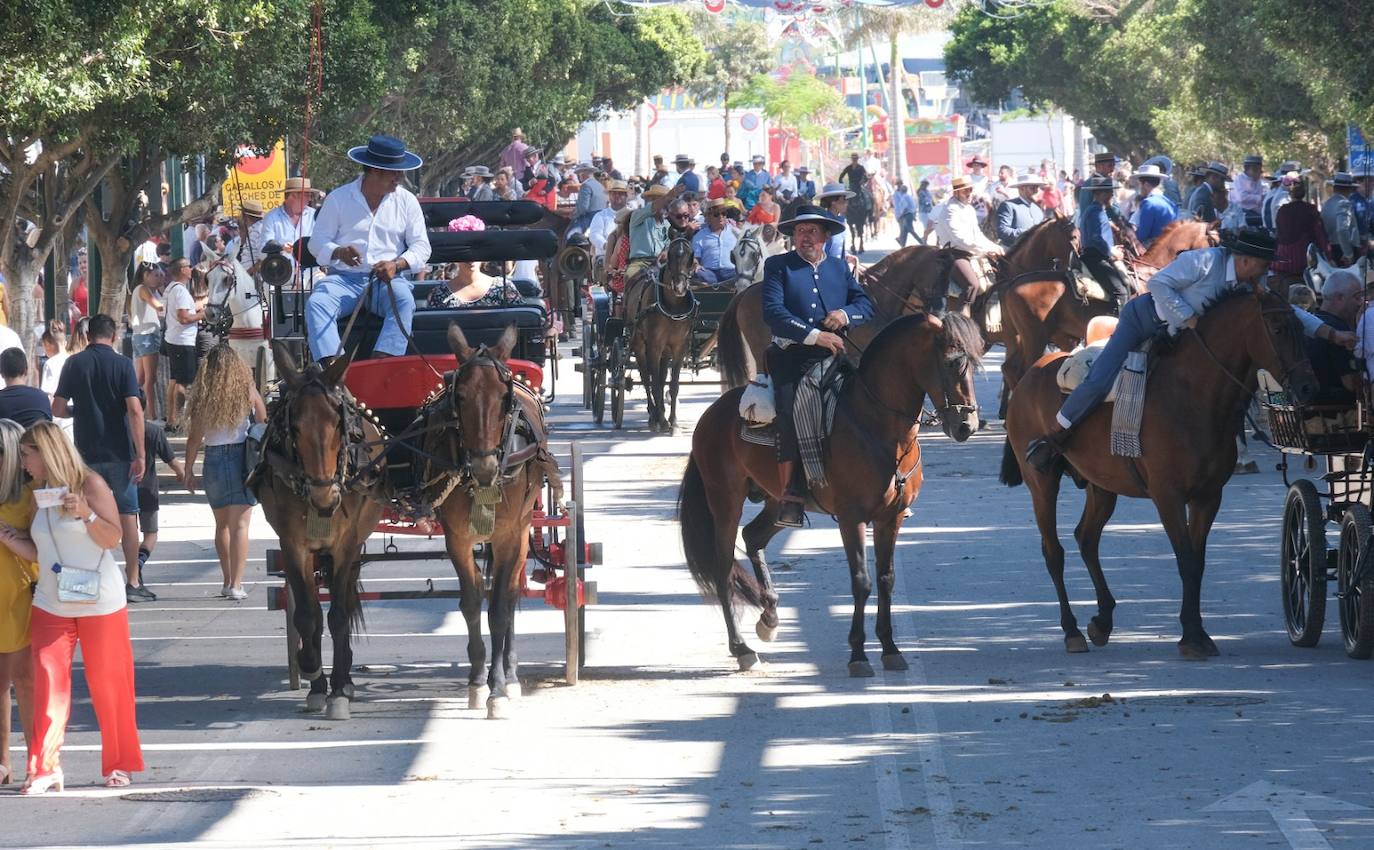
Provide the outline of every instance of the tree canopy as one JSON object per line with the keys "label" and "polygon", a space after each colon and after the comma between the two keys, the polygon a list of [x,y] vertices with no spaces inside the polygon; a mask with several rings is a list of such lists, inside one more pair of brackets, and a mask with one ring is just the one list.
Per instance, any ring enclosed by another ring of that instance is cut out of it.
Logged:
{"label": "tree canopy", "polygon": [[1319,0],[1299,15],[1279,0],[1237,4],[1224,0],[1157,0],[1147,3],[1084,3],[1077,0],[1055,0],[1007,17],[991,17],[968,5],[956,16],[945,59],[950,72],[974,100],[991,103],[1008,98],[1017,88],[1034,106],[1062,108],[1088,125],[1107,147],[1136,159],[1163,152],[1185,161],[1260,152],[1271,158],[1296,158],[1323,168],[1341,155],[1344,123],[1374,121],[1374,97],[1365,83],[1370,66],[1357,50],[1349,50],[1333,27],[1349,32],[1374,23],[1374,5],[1351,0]]}
{"label": "tree canopy", "polygon": [[782,81],[763,74],[756,76],[730,99],[733,106],[757,106],[782,129],[808,142],[820,141],[833,127],[858,121],[856,113],[845,105],[843,97],[837,89],[809,73],[795,72]]}

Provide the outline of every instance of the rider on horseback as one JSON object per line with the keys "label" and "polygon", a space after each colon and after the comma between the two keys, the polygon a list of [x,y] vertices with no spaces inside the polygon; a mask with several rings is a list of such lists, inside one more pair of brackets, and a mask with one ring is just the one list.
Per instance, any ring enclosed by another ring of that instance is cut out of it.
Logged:
{"label": "rider on horseback", "polygon": [[980,289],[980,277],[970,260],[981,257],[1000,256],[1004,254],[1003,248],[985,237],[978,225],[977,212],[970,202],[974,185],[968,177],[961,176],[953,179],[951,185],[951,197],[935,207],[931,214],[929,227],[935,231],[938,245],[947,245],[972,256],[956,256],[951,271],[951,281],[960,287],[959,309],[967,315]]}
{"label": "rider on horseback", "polygon": [[1120,186],[1110,177],[1093,175],[1084,182],[1084,188],[1090,190],[1091,202],[1081,209],[1078,223],[1083,248],[1081,255],[1083,263],[1115,304],[1114,312],[1119,313],[1130,296],[1130,290],[1124,274],[1117,264],[1123,259],[1122,249],[1116,245],[1108,211],[1114,191]]}
{"label": "rider on horseback", "polygon": [[[1116,327],[1101,354],[1095,359],[1085,380],[1065,399],[1056,416],[1053,430],[1027,445],[1026,461],[1037,470],[1048,474],[1063,452],[1075,425],[1084,420],[1106,398],[1127,355],[1151,338],[1165,331],[1175,336],[1196,326],[1199,317],[1224,291],[1242,284],[1258,286],[1275,254],[1275,241],[1266,232],[1246,229],[1219,247],[1184,252],[1147,282],[1148,292],[1126,303]],[[1337,330],[1314,315],[1296,307],[1292,308],[1307,335],[1352,348],[1355,342],[1354,334]]]}
{"label": "rider on horseback", "polygon": [[846,255],[844,236],[847,224],[845,217],[849,199],[854,197],[856,193],[846,190],[840,183],[827,183],[816,197],[816,201],[825,212],[835,219],[839,227],[825,243],[825,253],[828,258],[845,259]]}
{"label": "rider on horseback", "polygon": [[816,362],[844,351],[844,339],[835,332],[873,318],[874,305],[846,264],[825,254],[826,237],[843,232],[844,226],[824,211],[814,206],[801,206],[793,218],[779,224],[779,231],[792,238],[795,250],[766,260],[762,291],[763,316],[773,335],[773,344],[768,348],[766,357],[775,395],[780,480],[785,491],[777,525],[792,527],[802,526],[806,487],[798,465],[800,452],[793,424],[793,405],[796,384]]}

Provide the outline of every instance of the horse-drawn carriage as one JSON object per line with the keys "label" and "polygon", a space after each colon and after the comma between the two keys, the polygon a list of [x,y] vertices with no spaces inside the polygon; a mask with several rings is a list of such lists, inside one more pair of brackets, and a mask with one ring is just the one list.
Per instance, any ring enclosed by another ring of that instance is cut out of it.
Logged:
{"label": "horse-drawn carriage", "polygon": [[[288,335],[275,352],[284,387],[271,409],[278,428],[275,452],[270,421],[260,476],[278,487],[277,504],[295,494],[297,513],[305,514],[300,535],[318,542],[313,548],[288,543],[280,510],[263,501],[283,544],[267,553],[268,571],[286,579],[268,595],[269,610],[285,610],[291,685],[298,688],[302,675],[313,682],[307,708],[324,708],[325,691],[319,666],[320,601],[330,600],[336,669],[328,704],[331,717],[346,718],[352,682],[336,668],[348,639],[348,617],[336,617],[338,606],[351,615],[363,599],[460,599],[469,628],[470,705],[478,708],[486,680],[480,626],[481,597],[488,596],[492,611],[492,698],[519,690],[510,646],[515,598],[540,598],[565,612],[566,677],[575,684],[585,649],[585,604],[595,601],[595,584],[583,580],[586,567],[600,561],[600,545],[586,543],[582,518],[583,475],[580,448],[573,443],[567,460],[573,499],[563,505],[557,462],[549,452],[543,405],[553,394],[544,381],[550,315],[538,292],[520,291],[500,306],[416,309],[406,355],[348,362],[355,352],[369,352],[384,320],[364,310],[339,319],[344,354],[330,366],[305,365],[304,334]],[[543,212],[533,203],[422,200],[432,246],[431,264],[546,260],[556,253],[557,238],[547,230],[520,228],[538,221]],[[431,578],[422,589],[365,591],[356,582],[361,565],[374,562],[452,558],[461,589],[437,590]],[[292,407],[312,391],[338,410],[333,419],[341,422],[337,461],[322,472],[312,472],[301,448],[309,410]],[[332,486],[335,493],[363,495],[371,513],[355,510],[351,528],[317,503],[317,495]],[[443,536],[444,549],[401,552],[394,535]],[[477,232],[438,231],[452,219],[466,215],[481,217],[489,229]],[[322,557],[320,541],[344,532],[362,544]],[[448,285],[441,280],[415,282],[416,305],[425,305],[429,289]],[[276,468],[292,462],[279,455],[294,449],[300,470],[289,475]],[[308,291],[276,292],[278,301],[303,303]],[[373,531],[387,535],[381,547],[365,541]],[[498,680],[503,651],[510,667]]]}
{"label": "horse-drawn carriage", "polygon": [[[1288,488],[1280,541],[1280,573],[1284,616],[1290,640],[1295,646],[1314,647],[1322,636],[1330,580],[1335,579],[1340,624],[1346,652],[1352,658],[1368,659],[1374,653],[1374,542],[1371,538],[1371,506],[1374,502],[1374,457],[1371,453],[1371,404],[1368,394],[1357,402],[1298,404],[1266,373],[1260,372],[1259,404],[1267,415],[1274,445],[1283,452],[1280,468]],[[1289,457],[1303,457],[1307,467],[1319,459],[1323,470],[1317,482],[1303,477],[1289,483]],[[1328,546],[1327,525],[1334,525],[1338,540],[1334,548]]]}

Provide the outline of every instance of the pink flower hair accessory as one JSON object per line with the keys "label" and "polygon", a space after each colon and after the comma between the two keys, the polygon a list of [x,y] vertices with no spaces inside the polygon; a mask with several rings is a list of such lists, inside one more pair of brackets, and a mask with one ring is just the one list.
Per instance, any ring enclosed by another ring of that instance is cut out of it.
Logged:
{"label": "pink flower hair accessory", "polygon": [[451,220],[448,225],[448,231],[453,232],[469,232],[484,231],[486,226],[483,220],[473,215],[466,215]]}

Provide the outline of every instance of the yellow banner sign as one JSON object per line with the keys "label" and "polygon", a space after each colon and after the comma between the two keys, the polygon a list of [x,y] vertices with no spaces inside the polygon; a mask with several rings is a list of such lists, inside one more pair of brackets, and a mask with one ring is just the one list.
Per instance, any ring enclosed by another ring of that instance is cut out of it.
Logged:
{"label": "yellow banner sign", "polygon": [[228,175],[222,189],[222,205],[226,216],[238,216],[241,201],[255,200],[262,204],[264,212],[282,204],[286,172],[284,140],[278,140],[267,156],[253,156],[247,147],[240,147],[241,157],[235,167],[229,169]]}

